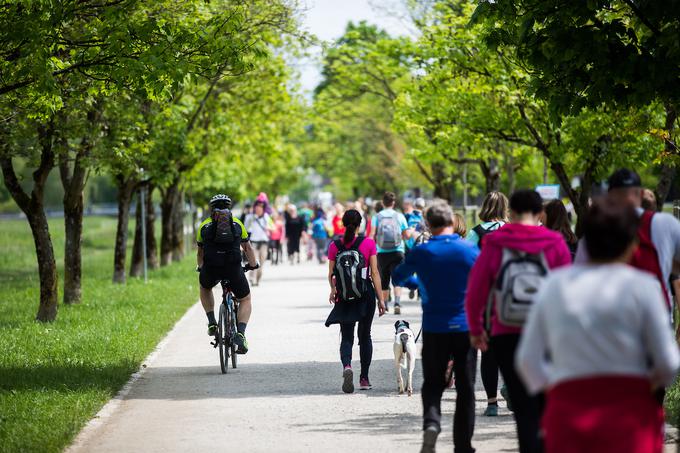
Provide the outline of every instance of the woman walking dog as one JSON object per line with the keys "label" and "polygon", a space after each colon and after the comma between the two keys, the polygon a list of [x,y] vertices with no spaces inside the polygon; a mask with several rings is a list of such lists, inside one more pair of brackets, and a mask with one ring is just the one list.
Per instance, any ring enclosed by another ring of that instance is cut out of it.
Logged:
{"label": "woman walking dog", "polygon": [[342,390],[346,393],[354,392],[353,373],[351,364],[354,339],[354,326],[358,323],[357,335],[359,340],[361,369],[360,376],[360,390],[367,390],[371,388],[368,375],[373,353],[371,334],[371,327],[376,307],[376,296],[378,300],[378,310],[381,317],[385,312],[385,308],[377,262],[377,247],[372,239],[356,235],[362,221],[361,214],[352,208],[344,213],[342,219],[345,229],[344,235],[330,244],[328,253],[329,265],[328,279],[331,290],[329,300],[334,306],[325,324],[327,327],[333,324],[340,324],[341,335],[340,356],[343,367],[343,379]]}

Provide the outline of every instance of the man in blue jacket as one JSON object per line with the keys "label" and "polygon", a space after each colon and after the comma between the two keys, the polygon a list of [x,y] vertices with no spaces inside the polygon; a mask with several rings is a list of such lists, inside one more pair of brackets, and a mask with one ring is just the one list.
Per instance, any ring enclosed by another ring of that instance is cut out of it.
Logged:
{"label": "man in blue jacket", "polygon": [[476,355],[470,353],[468,328],[464,306],[468,275],[479,253],[478,248],[454,233],[454,219],[452,209],[444,202],[437,202],[426,212],[426,220],[432,234],[430,241],[416,247],[408,254],[404,263],[394,270],[393,281],[401,283],[417,272],[422,300],[423,318],[423,338],[422,361],[424,380],[422,390],[424,429],[422,453],[434,452],[437,437],[441,429],[441,397],[446,386],[445,375],[448,362],[453,356],[454,364],[455,384],[457,393],[453,433],[455,451],[462,453],[474,452],[471,443],[474,428],[475,412],[474,382],[476,367]]}

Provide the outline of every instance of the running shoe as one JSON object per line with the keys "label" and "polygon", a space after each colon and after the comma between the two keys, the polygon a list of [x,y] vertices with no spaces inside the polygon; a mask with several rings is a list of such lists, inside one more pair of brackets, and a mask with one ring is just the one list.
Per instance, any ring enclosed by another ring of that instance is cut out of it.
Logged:
{"label": "running shoe", "polygon": [[395,315],[399,315],[401,314],[401,310],[400,305],[395,305],[394,308],[394,313]]}
{"label": "running shoe", "polygon": [[483,414],[484,416],[489,417],[494,417],[498,416],[498,405],[496,404],[489,404],[485,410]]}
{"label": "running shoe", "polygon": [[217,333],[218,329],[218,325],[216,324],[209,324],[208,327],[208,335],[211,336],[215,336]]}
{"label": "running shoe", "polygon": [[362,390],[368,390],[372,389],[372,385],[370,383],[369,379],[366,377],[361,377],[360,380],[360,384],[359,389]]}
{"label": "running shoe", "polygon": [[234,338],[234,342],[237,346],[238,347],[236,353],[239,354],[246,354],[248,351],[248,343],[244,335],[244,334],[240,333],[240,332],[236,334]]}
{"label": "running shoe", "polygon": [[510,398],[509,399],[509,394],[505,385],[504,384],[501,388],[500,392],[504,399],[506,400],[507,408],[509,411],[513,412],[513,410]]}
{"label": "running shoe", "polygon": [[423,443],[421,448],[420,453],[435,453],[435,447],[439,431],[435,426],[429,426],[424,430],[423,435]]}
{"label": "running shoe", "polygon": [[351,366],[346,366],[343,371],[343,380],[342,389],[344,393],[353,393],[354,391],[353,376],[353,372]]}

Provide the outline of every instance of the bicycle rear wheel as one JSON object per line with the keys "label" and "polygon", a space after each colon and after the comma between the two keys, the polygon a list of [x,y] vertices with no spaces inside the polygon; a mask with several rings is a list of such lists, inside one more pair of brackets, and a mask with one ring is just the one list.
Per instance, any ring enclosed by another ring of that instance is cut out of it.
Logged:
{"label": "bicycle rear wheel", "polygon": [[228,319],[227,310],[225,304],[221,304],[219,312],[218,333],[219,337],[218,340],[219,344],[218,344],[220,363],[222,374],[226,374],[228,369],[229,351],[227,345],[229,320]]}
{"label": "bicycle rear wheel", "polygon": [[233,340],[237,332],[237,328],[236,313],[232,304],[232,309],[228,311],[229,315],[229,324],[228,322],[229,328],[231,341],[230,348],[232,368],[237,368],[237,356],[236,351],[237,347]]}

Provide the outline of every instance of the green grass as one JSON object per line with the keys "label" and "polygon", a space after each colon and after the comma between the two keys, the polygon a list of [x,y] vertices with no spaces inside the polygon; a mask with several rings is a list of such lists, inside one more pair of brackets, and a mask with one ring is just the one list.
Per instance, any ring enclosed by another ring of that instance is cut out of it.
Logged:
{"label": "green grass", "polygon": [[[75,306],[60,305],[55,323],[43,324],[33,321],[38,307],[39,283],[32,238],[26,221],[0,221],[0,390],[0,452],[57,452],[67,446],[82,427],[124,384],[162,337],[197,298],[196,275],[188,259],[151,273],[147,284],[137,279],[130,279],[126,285],[112,285],[113,249],[116,222],[114,218],[85,218],[83,245],[83,303]],[[50,226],[61,275],[63,260],[63,220],[55,219]]]}

